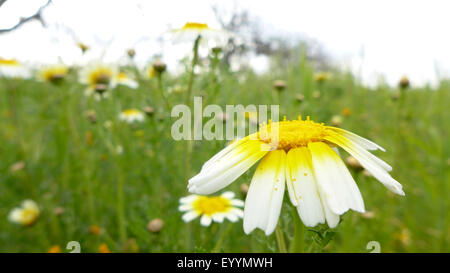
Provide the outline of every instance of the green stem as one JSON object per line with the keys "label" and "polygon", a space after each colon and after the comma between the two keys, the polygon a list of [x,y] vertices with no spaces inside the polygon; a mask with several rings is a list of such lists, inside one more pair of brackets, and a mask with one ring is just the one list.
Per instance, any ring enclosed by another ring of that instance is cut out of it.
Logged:
{"label": "green stem", "polygon": [[275,231],[276,235],[276,237],[278,248],[280,253],[287,253],[286,245],[285,243],[284,236],[280,227],[280,224],[278,224]]}
{"label": "green stem", "polygon": [[158,89],[165,104],[167,109],[169,112],[169,114],[171,110],[171,106],[168,100],[168,99],[165,94],[164,91],[162,80],[162,73],[159,73],[157,77],[158,87]]}
{"label": "green stem", "polygon": [[196,39],[194,43],[193,50],[193,58],[192,60],[190,72],[188,84],[186,98],[185,104],[188,105],[190,105],[192,91],[195,75],[195,67],[198,61],[198,54],[199,42],[201,38],[200,34]]}
{"label": "green stem", "polygon": [[225,229],[220,235],[219,239],[217,241],[212,251],[212,253],[218,253],[222,245],[225,238],[231,230],[232,226],[230,223],[227,223],[227,225]]}
{"label": "green stem", "polygon": [[304,226],[302,222],[301,222],[296,209],[293,210],[294,228],[294,237],[293,241],[290,246],[289,251],[291,253],[303,253],[304,251]]}

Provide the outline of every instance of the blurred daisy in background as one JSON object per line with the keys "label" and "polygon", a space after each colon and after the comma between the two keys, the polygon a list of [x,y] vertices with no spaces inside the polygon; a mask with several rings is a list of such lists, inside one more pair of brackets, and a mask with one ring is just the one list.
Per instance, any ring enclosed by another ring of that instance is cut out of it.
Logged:
{"label": "blurred daisy in background", "polygon": [[27,200],[23,201],[20,207],[12,209],[8,217],[11,222],[19,224],[26,226],[30,226],[35,223],[38,218],[40,214],[40,212],[39,208],[36,203],[32,200]]}
{"label": "blurred daisy in background", "polygon": [[135,80],[129,75],[123,72],[121,72],[117,74],[117,76],[116,80],[117,84],[126,86],[130,88],[134,89],[138,88],[139,85],[137,81]]}
{"label": "blurred daisy in background", "polygon": [[[391,177],[388,172],[392,170],[391,166],[369,152],[371,150],[385,150],[377,144],[348,131],[336,127],[326,126],[322,123],[316,123],[308,119],[300,119],[292,121],[282,121],[263,125],[259,132],[231,144],[214,156],[204,164],[199,174],[190,179],[188,187],[190,192],[200,194],[210,194],[220,190],[230,184],[261,159],[251,182],[245,202],[244,217],[244,231],[248,234],[256,228],[260,228],[268,235],[272,233],[276,227],[280,213],[286,184],[290,200],[297,208],[299,216],[306,226],[313,227],[320,223],[327,223],[331,229],[338,225],[341,215],[350,209],[363,213],[365,209],[362,197],[358,188],[349,171],[336,151],[338,146],[342,148],[354,157],[378,180],[391,191],[400,195],[404,195],[401,184]],[[278,141],[272,141],[272,135],[278,136]]]}
{"label": "blurred daisy in background", "polygon": [[21,78],[26,78],[30,77],[31,74],[29,69],[21,63],[18,61],[14,59],[6,59],[0,58],[0,77]]}
{"label": "blurred daisy in background", "polygon": [[87,96],[95,95],[96,99],[107,97],[107,91],[115,87],[117,83],[118,71],[117,67],[113,65],[101,64],[97,63],[95,64],[88,65],[81,70],[79,75],[79,79],[81,83],[88,85],[88,88],[84,91]]}
{"label": "blurred daisy in background", "polygon": [[144,115],[142,112],[136,109],[128,109],[123,111],[122,111],[119,116],[119,119],[128,123],[140,122],[144,121],[145,116]]}
{"label": "blurred daisy in background", "polygon": [[191,43],[195,41],[201,35],[201,43],[206,43],[208,46],[213,47],[223,45],[227,42],[231,35],[229,32],[222,30],[210,28],[207,24],[203,23],[193,22],[188,22],[182,27],[171,31],[173,43],[180,43],[187,42]]}
{"label": "blurred daisy in background", "polygon": [[52,65],[46,66],[41,69],[38,74],[38,79],[42,81],[48,82],[56,84],[62,82],[66,77],[68,73],[68,67],[62,64],[58,64],[56,65]]}
{"label": "blurred daisy in background", "polygon": [[191,195],[181,198],[180,201],[179,211],[184,212],[182,218],[184,222],[189,222],[200,216],[200,222],[202,226],[209,226],[212,221],[219,223],[222,223],[225,218],[232,222],[238,221],[238,219],[243,217],[243,211],[238,207],[243,207],[244,203],[242,200],[234,199],[235,195],[233,192],[228,191],[218,196],[211,196]]}

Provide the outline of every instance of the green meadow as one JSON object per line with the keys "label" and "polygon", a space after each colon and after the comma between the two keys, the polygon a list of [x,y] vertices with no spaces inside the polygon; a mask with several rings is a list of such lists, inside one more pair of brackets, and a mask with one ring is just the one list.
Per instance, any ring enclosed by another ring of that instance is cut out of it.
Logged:
{"label": "green meadow", "polygon": [[[0,252],[46,252],[53,246],[59,246],[62,252],[71,252],[66,247],[69,241],[78,241],[82,252],[99,252],[100,245],[105,244],[111,252],[279,252],[275,233],[267,237],[259,229],[246,236],[241,222],[212,223],[209,227],[201,227],[199,219],[185,224],[178,209],[180,198],[188,195],[186,173],[191,177],[199,172],[203,163],[228,144],[226,140],[200,140],[192,142],[192,155],[186,156],[187,141],[175,141],[170,134],[175,119],[170,116],[170,107],[185,102],[189,83],[189,69],[181,75],[163,74],[161,79],[143,77],[133,65],[121,69],[135,74],[140,86],[136,90],[122,85],[111,90],[108,98],[98,101],[84,94],[85,86],[79,83],[76,68],[71,69],[66,79],[58,85],[31,79],[0,78]],[[309,228],[303,227],[304,241],[300,248],[306,252],[371,252],[366,247],[370,241],[378,241],[382,252],[450,252],[450,181],[449,177],[450,161],[449,127],[450,81],[442,80],[434,87],[411,87],[402,89],[381,84],[375,88],[364,87],[352,74],[335,69],[328,71],[329,77],[321,82],[314,79],[317,72],[308,61],[301,59],[282,66],[274,62],[268,74],[256,74],[250,70],[232,72],[224,65],[202,64],[204,72],[197,74],[193,82],[191,103],[194,95],[203,97],[203,104],[217,104],[225,109],[225,105],[280,105],[280,114],[290,119],[309,116],[312,120],[330,125],[335,115],[340,116],[339,126],[374,141],[387,150],[374,153],[393,166],[392,176],[402,184],[406,197],[394,195],[374,178],[357,169],[350,169],[363,196],[367,212],[363,214],[351,211],[344,214],[338,227],[330,230],[326,225]],[[8,221],[8,213],[27,199],[33,199],[42,211],[33,226],[22,226]],[[279,224],[288,248],[294,243],[294,225],[300,225],[286,192]],[[120,111],[131,108],[142,109],[150,106],[155,111],[145,117],[145,122],[130,124],[119,120]],[[236,197],[245,200],[241,184],[249,184],[255,169],[254,167],[225,189],[236,193]],[[164,222],[158,233],[148,229],[149,222],[157,217]],[[276,91],[272,85],[275,80],[284,80],[287,87],[282,91]],[[347,154],[341,150],[341,157],[346,158]]]}

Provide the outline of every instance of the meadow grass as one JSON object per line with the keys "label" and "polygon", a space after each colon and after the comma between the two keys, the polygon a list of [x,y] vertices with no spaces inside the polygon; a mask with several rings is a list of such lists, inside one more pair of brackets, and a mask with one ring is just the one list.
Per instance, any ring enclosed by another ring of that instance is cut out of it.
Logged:
{"label": "meadow grass", "polygon": [[[114,252],[130,251],[149,252],[278,252],[274,233],[268,237],[258,230],[247,236],[243,231],[241,220],[237,223],[213,224],[207,228],[200,226],[199,221],[184,223],[178,210],[179,198],[188,195],[184,171],[186,161],[184,155],[186,141],[174,141],[171,136],[172,119],[159,92],[157,79],[139,79],[140,87],[136,90],[121,86],[112,91],[108,99],[97,101],[85,95],[73,71],[63,84],[55,85],[36,81],[0,78],[0,220],[0,252],[46,252],[52,245],[59,245],[65,253],[68,241],[80,241],[82,252],[97,252],[100,244],[105,243]],[[352,75],[336,71],[329,80],[319,84],[313,80],[314,71],[307,62],[279,69],[276,73],[257,75],[247,70],[236,74],[220,68],[220,73],[205,73],[195,78],[192,95],[203,95],[207,104],[280,104],[280,113],[290,119],[309,115],[313,120],[329,123],[333,115],[342,115],[342,127],[374,141],[388,150],[375,153],[394,167],[392,174],[404,187],[406,197],[395,196],[372,177],[365,176],[361,171],[352,171],[363,196],[368,213],[364,215],[351,211],[346,213],[337,228],[330,230],[323,226],[305,230],[304,252],[368,252],[365,245],[370,241],[380,242],[382,252],[450,252],[449,194],[449,171],[450,161],[449,127],[450,83],[442,80],[437,88],[407,89],[399,99],[392,98],[399,90],[385,86],[370,89],[359,84]],[[7,221],[9,211],[25,199],[34,199],[43,212],[32,227],[23,227]],[[203,163],[226,145],[227,141],[194,141],[190,175],[198,173]],[[184,90],[188,82],[188,74],[176,77],[168,75],[161,80],[171,106],[184,103],[186,93],[166,92],[178,85]],[[152,106],[156,112],[142,123],[131,125],[118,120],[119,113],[128,108],[140,108]],[[286,195],[279,224],[289,247],[293,239],[294,211]],[[226,189],[235,192],[240,199],[246,198],[240,192],[240,185],[251,181],[254,167]],[[147,228],[148,221],[160,217],[165,225],[159,233],[152,233]],[[271,87],[275,79],[286,80],[287,88],[279,94]],[[96,113],[96,123],[91,122],[85,115],[90,109]],[[102,230],[97,236],[88,231],[93,224]],[[18,162],[24,162],[24,168],[10,167]],[[303,103],[296,100],[297,94],[305,95]],[[344,107],[350,111],[347,117],[341,113]],[[56,208],[65,210],[62,214],[54,214]]]}

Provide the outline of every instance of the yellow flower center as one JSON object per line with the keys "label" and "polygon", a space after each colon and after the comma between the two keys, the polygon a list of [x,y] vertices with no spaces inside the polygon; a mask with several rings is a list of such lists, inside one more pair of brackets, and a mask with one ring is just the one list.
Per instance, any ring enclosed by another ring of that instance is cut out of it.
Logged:
{"label": "yellow flower center", "polygon": [[220,196],[211,197],[203,196],[199,196],[193,203],[194,210],[200,214],[204,214],[210,216],[213,214],[218,213],[222,213],[226,212],[231,208],[231,204],[229,200],[225,198]]}
{"label": "yellow flower center", "polygon": [[37,219],[38,215],[39,212],[34,209],[28,208],[26,208],[22,210],[22,214],[21,217],[24,225],[30,225],[34,223]]}
{"label": "yellow flower center", "polygon": [[0,58],[0,65],[18,66],[21,64],[17,61],[13,59],[4,59]]}
{"label": "yellow flower center", "polygon": [[128,79],[128,78],[127,74],[126,74],[122,72],[120,72],[117,77],[119,81],[120,80],[124,80]]}
{"label": "yellow flower center", "polygon": [[135,109],[127,109],[129,110],[125,110],[124,109],[123,114],[127,116],[139,115],[140,113],[140,111]]}
{"label": "yellow flower center", "polygon": [[106,68],[100,68],[90,73],[89,77],[89,81],[92,85],[103,84],[108,85],[112,77],[113,73],[110,69]]}
{"label": "yellow flower center", "polygon": [[209,29],[208,25],[207,24],[192,22],[187,22],[183,27],[182,29],[184,30],[195,29]]}
{"label": "yellow flower center", "polygon": [[285,117],[284,121],[274,123],[270,122],[266,125],[262,125],[258,135],[259,140],[268,143],[272,143],[272,135],[275,131],[272,134],[272,129],[275,130],[278,126],[278,145],[277,149],[283,149],[287,151],[293,148],[306,146],[312,142],[320,142],[325,141],[324,138],[328,135],[326,127],[323,123],[316,123],[312,121],[307,116],[307,120],[302,120],[299,116],[299,120],[287,121]]}

